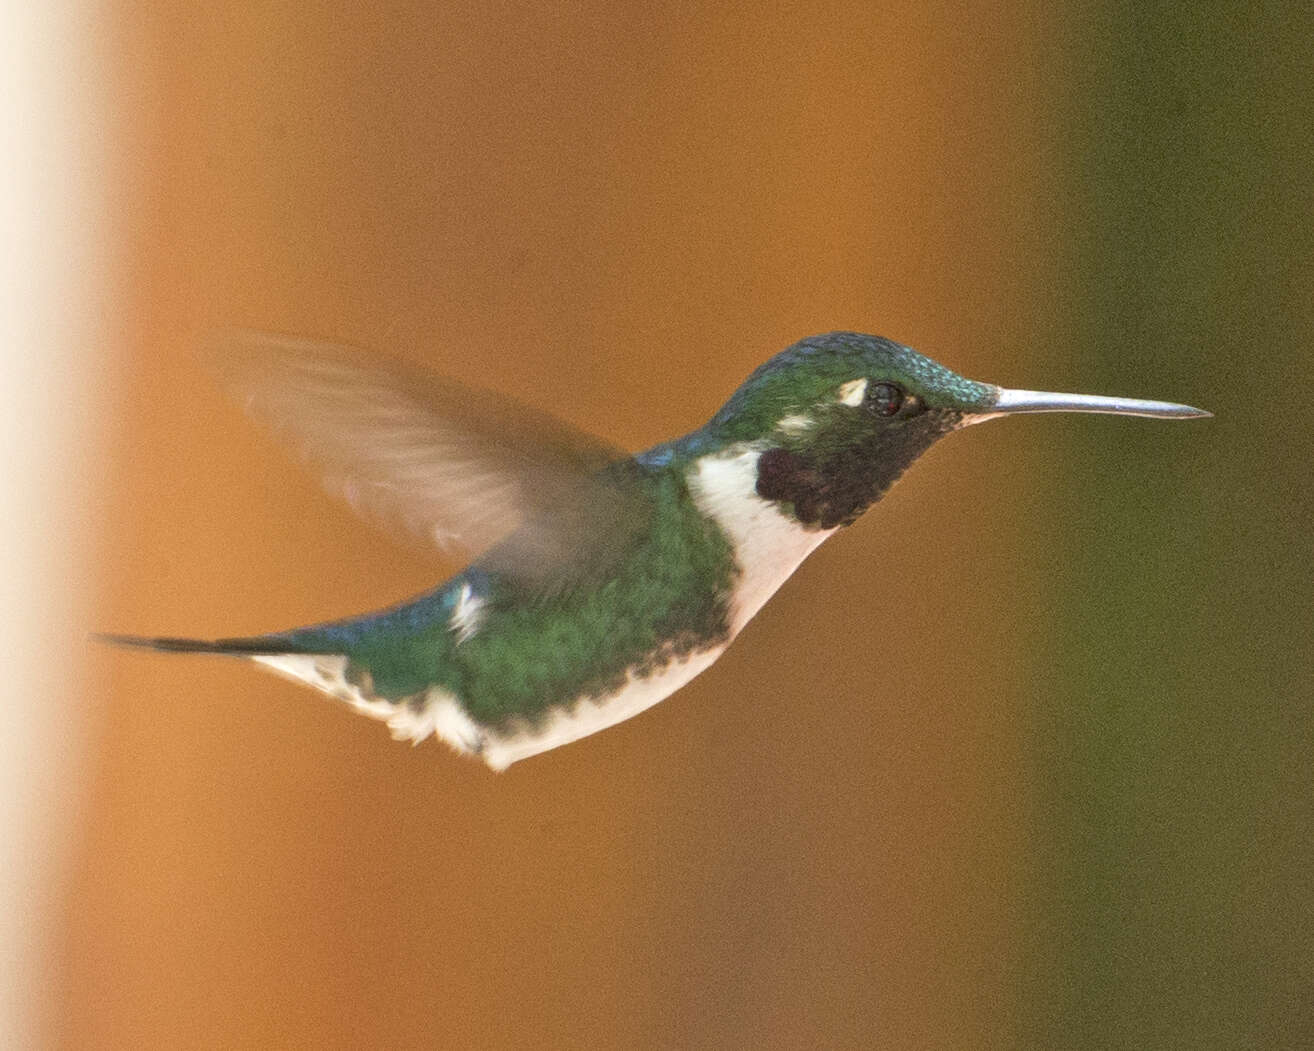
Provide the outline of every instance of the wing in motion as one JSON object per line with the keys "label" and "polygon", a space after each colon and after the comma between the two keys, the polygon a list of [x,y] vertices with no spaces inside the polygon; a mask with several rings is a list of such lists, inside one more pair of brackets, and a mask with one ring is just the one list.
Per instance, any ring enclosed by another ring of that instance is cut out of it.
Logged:
{"label": "wing in motion", "polygon": [[402,361],[371,356],[344,346],[242,330],[221,332],[211,341],[209,359],[222,381],[248,411],[292,442],[323,477],[327,487],[365,517],[450,551],[483,556],[478,562],[540,593],[553,594],[604,575],[645,526],[651,511],[628,454],[551,416],[498,393],[477,391]]}

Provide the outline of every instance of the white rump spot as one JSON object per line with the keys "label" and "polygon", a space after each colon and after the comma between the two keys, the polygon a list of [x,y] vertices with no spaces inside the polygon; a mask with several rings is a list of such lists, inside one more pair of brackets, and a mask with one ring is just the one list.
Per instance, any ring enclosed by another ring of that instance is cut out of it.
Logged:
{"label": "white rump spot", "polygon": [[469,583],[463,583],[448,623],[450,629],[455,633],[458,646],[474,636],[482,625],[484,617],[485,599],[475,593]]}

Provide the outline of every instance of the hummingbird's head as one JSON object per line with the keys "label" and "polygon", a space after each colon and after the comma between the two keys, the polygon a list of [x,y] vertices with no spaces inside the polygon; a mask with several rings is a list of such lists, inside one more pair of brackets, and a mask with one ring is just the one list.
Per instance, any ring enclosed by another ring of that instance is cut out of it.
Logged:
{"label": "hummingbird's head", "polygon": [[725,444],[750,443],[759,448],[757,493],[784,506],[805,526],[827,529],[850,523],[884,492],[912,462],[940,438],[974,417],[991,413],[999,388],[964,378],[907,347],[883,338],[844,331],[805,339],[770,359],[751,375],[713,419],[708,428]]}
{"label": "hummingbird's head", "polygon": [[897,479],[907,467],[942,436],[965,425],[1013,413],[1069,411],[1181,418],[1208,416],[1207,412],[1172,403],[1007,389],[967,379],[907,347],[883,338],[846,331],[807,338],[770,359],[752,374],[704,429],[719,446],[756,449],[756,492],[806,527],[828,529],[851,523]]}

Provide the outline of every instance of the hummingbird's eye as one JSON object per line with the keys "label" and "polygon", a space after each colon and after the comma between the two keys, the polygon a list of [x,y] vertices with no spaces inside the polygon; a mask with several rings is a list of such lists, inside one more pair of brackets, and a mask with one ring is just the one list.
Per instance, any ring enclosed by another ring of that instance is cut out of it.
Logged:
{"label": "hummingbird's eye", "polygon": [[874,415],[888,417],[896,415],[904,403],[904,393],[899,387],[890,383],[882,382],[871,384],[868,388],[866,398],[867,407]]}

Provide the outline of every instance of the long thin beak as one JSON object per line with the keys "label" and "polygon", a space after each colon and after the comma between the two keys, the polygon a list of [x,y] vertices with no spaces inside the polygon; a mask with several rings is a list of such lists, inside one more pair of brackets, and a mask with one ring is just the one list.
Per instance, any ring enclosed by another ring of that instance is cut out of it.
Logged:
{"label": "long thin beak", "polygon": [[1159,401],[1089,395],[998,388],[998,399],[991,408],[983,412],[970,415],[965,422],[974,424],[1008,414],[1059,412],[1097,413],[1175,419],[1211,417],[1213,413],[1186,405]]}

